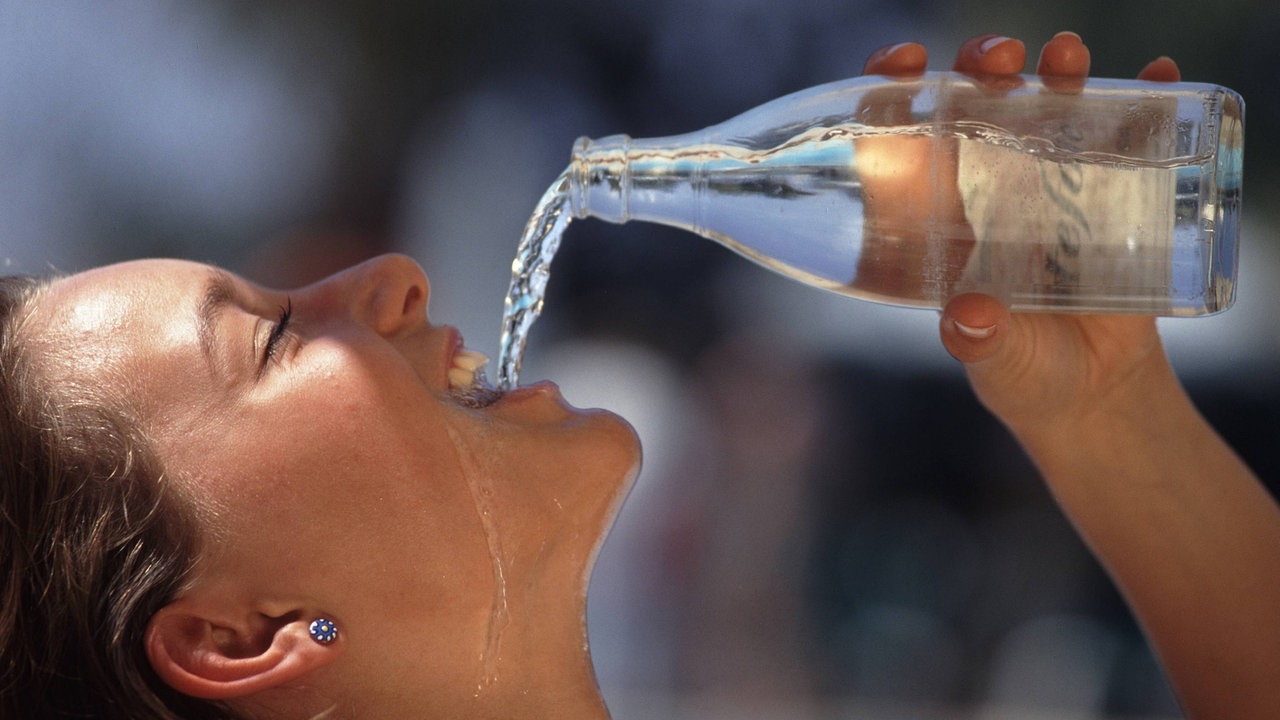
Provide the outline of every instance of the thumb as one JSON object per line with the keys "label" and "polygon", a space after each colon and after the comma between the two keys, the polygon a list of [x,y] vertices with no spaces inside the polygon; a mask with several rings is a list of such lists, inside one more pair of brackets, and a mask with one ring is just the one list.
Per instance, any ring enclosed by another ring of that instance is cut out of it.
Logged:
{"label": "thumb", "polygon": [[942,343],[950,354],[962,363],[968,365],[981,362],[994,356],[1003,345],[1010,326],[1010,314],[1001,302],[990,296],[973,293],[958,295],[949,301],[943,311],[940,322],[940,332]]}

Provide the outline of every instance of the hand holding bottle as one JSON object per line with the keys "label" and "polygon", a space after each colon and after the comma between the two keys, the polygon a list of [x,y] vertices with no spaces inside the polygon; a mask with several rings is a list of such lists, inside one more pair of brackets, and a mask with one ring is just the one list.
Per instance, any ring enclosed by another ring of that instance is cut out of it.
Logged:
{"label": "hand holding bottle", "polygon": [[[1108,394],[1118,378],[1127,378],[1144,362],[1164,363],[1153,317],[1116,315],[1102,316],[1033,314],[1010,316],[994,298],[971,295],[953,299],[944,314],[942,334],[947,350],[967,365],[974,389],[991,410],[1012,426],[1038,428],[1086,411],[1076,407]],[[920,167],[920,173],[868,178],[868,195],[887,200],[874,206],[875,214],[867,223],[910,227],[911,195],[935,192],[940,179],[954,178],[954,173],[934,172],[927,173],[930,148],[912,143],[916,138],[874,138],[878,142],[894,145],[875,149],[898,158],[901,167]],[[1022,41],[986,34],[969,40],[958,50],[954,70],[973,75],[995,89],[1009,89],[1017,84],[1027,55]],[[1043,47],[1036,70],[1056,92],[1076,92],[1089,72],[1090,54],[1078,35],[1060,32]],[[928,59],[923,45],[903,43],[876,52],[866,61],[865,72],[908,78],[923,74]],[[1178,82],[1179,70],[1172,60],[1162,57],[1145,67],[1138,77],[1143,80]],[[951,237],[947,252],[962,255],[970,251],[974,243],[971,231]],[[965,211],[957,193],[953,193],[951,227],[966,228]],[[890,282],[869,267],[859,271],[859,276]],[[1003,342],[1011,332],[1016,340],[1010,345]],[[920,162],[910,162],[914,152]]]}
{"label": "hand holding bottle", "polygon": [[[1144,368],[1160,374],[1167,365],[1152,316],[1009,314],[994,298],[967,294],[951,300],[944,312],[941,328],[944,346],[965,365],[975,391],[984,403],[1017,433],[1039,431],[1062,422],[1079,422],[1096,410],[1094,403],[1122,392]],[[1090,53],[1076,34],[1060,33],[1047,43],[1041,53],[1036,72],[1055,81],[1051,85],[1068,93],[1089,73]],[[967,42],[957,55],[956,70],[998,76],[1019,73],[1026,53],[1021,43],[1015,40],[985,36]],[[1174,61],[1161,57],[1150,64],[1137,76],[1144,81],[1177,82],[1181,76]],[[873,57],[871,62],[890,62]]]}
{"label": "hand holding bottle", "polygon": [[[1280,714],[1280,692],[1271,669],[1280,665],[1280,508],[1272,496],[1195,409],[1166,359],[1153,317],[1116,315],[1011,314],[995,297],[967,293],[951,299],[941,315],[941,337],[948,351],[964,364],[971,384],[981,401],[1011,429],[1041,471],[1057,501],[1123,592],[1158,656],[1189,719],[1271,717]],[[1054,87],[1065,92],[1088,73],[1088,53],[1073,35],[1058,35],[1044,48],[1038,72],[1055,77]],[[1013,73],[1021,61],[1018,45],[979,38],[962,48],[957,69]],[[916,51],[898,47],[874,56],[867,66],[880,72],[916,72]],[[1177,81],[1180,73],[1173,61],[1163,57],[1147,66],[1138,77],[1151,81]]]}

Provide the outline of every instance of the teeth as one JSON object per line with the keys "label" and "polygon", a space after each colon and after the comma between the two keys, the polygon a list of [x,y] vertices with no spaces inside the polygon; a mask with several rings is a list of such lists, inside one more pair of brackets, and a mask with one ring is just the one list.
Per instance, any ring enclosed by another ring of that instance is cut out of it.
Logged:
{"label": "teeth", "polygon": [[453,364],[447,374],[451,389],[458,390],[464,390],[472,388],[476,383],[477,375],[488,362],[488,358],[481,353],[463,348],[458,350],[453,359]]}
{"label": "teeth", "polygon": [[489,359],[484,354],[464,348],[458,351],[454,356],[453,363],[455,367],[462,368],[473,372],[487,364]]}
{"label": "teeth", "polygon": [[474,372],[469,370],[455,367],[448,370],[448,378],[451,389],[462,389],[470,386],[474,379]]}
{"label": "teeth", "polygon": [[489,406],[498,400],[501,394],[489,385],[483,369],[489,360],[485,355],[465,348],[459,348],[453,359],[452,366],[447,373],[451,394],[455,400],[465,406],[479,409]]}

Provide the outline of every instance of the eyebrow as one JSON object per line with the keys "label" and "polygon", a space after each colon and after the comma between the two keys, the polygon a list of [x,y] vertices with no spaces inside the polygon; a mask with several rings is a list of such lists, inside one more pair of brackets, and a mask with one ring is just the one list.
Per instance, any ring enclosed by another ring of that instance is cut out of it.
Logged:
{"label": "eyebrow", "polygon": [[197,311],[197,333],[202,352],[211,364],[215,364],[222,355],[218,351],[218,321],[223,311],[234,302],[237,296],[234,280],[227,272],[217,269],[212,269],[207,278],[203,295]]}

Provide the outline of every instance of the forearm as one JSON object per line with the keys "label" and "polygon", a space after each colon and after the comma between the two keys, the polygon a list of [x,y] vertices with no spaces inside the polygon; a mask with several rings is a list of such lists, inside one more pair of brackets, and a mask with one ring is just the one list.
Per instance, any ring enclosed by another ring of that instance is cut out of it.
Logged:
{"label": "forearm", "polygon": [[1280,509],[1251,472],[1198,414],[1161,355],[1124,387],[1123,393],[1075,419],[1014,430],[1040,469],[1058,501],[1129,600],[1191,718],[1269,717],[1280,713],[1280,533]]}

